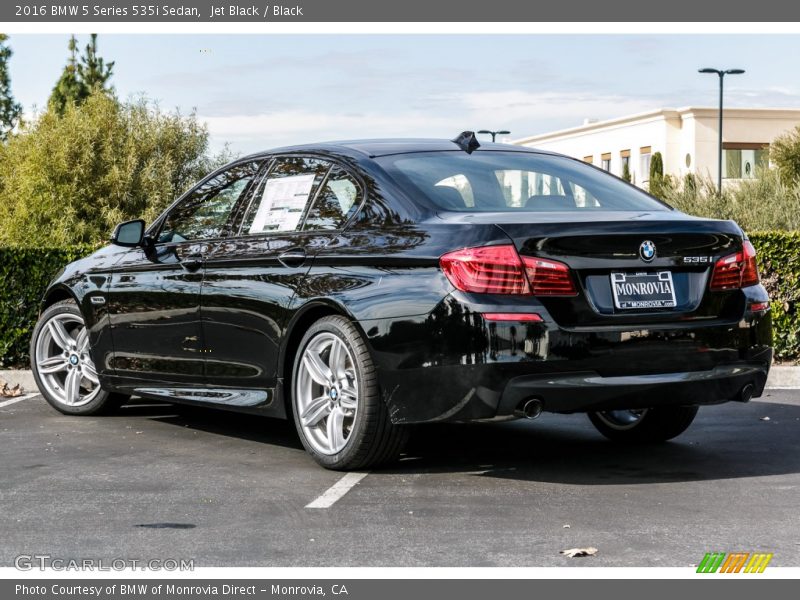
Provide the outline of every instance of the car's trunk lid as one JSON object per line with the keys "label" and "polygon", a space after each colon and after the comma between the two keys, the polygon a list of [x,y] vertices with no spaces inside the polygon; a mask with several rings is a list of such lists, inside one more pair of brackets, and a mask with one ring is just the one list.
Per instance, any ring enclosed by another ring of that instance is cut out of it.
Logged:
{"label": "car's trunk lid", "polygon": [[[579,292],[577,296],[540,298],[559,325],[578,328],[605,325],[652,324],[705,319],[736,320],[743,312],[742,294],[736,291],[708,292],[708,283],[715,261],[742,248],[742,232],[734,222],[690,217],[676,211],[638,212],[614,212],[574,211],[562,213],[481,213],[440,215],[447,220],[497,225],[510,237],[521,256],[535,256],[559,261],[569,266],[576,280]],[[655,286],[667,283],[667,295],[628,296],[623,292],[632,290],[629,284]],[[652,302],[629,302],[631,297],[662,298]],[[615,282],[623,285],[615,298]],[[654,250],[652,260],[648,255],[651,243]]]}

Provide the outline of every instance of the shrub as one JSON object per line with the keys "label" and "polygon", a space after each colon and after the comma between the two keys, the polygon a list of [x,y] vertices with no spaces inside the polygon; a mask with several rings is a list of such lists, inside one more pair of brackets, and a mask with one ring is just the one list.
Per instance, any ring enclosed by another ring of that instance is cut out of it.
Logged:
{"label": "shrub", "polygon": [[776,138],[770,146],[769,152],[771,162],[773,162],[783,184],[788,186],[800,184],[800,125],[794,129]]}
{"label": "shrub", "polygon": [[656,195],[673,207],[689,214],[703,217],[734,220],[746,231],[763,231],[772,230],[785,231],[800,230],[800,185],[787,186],[783,183],[775,170],[758,170],[758,178],[744,181],[738,184],[724,188],[722,194],[718,194],[715,183],[706,177],[694,177],[690,184],[677,185],[674,181],[665,177]]}
{"label": "shrub", "polygon": [[697,183],[696,176],[692,173],[686,173],[684,177],[683,183],[684,189],[688,193],[695,194],[697,190]]}
{"label": "shrub", "polygon": [[0,247],[0,320],[0,367],[19,366],[26,366],[28,359],[28,347],[44,290],[52,278],[68,263],[91,252],[92,246],[73,246],[60,249],[5,247]]}
{"label": "shrub", "polygon": [[755,232],[748,235],[756,250],[763,284],[769,293],[771,301],[771,313],[773,321],[775,355],[778,360],[800,360],[800,232]]}
{"label": "shrub", "polygon": [[59,247],[83,243],[96,243],[106,239],[115,225],[121,221],[141,217],[149,221],[187,187],[222,161],[224,157],[211,158],[208,154],[208,133],[195,117],[163,112],[145,99],[122,103],[102,92],[95,92],[80,106],[69,103],[61,116],[54,111],[44,112],[0,148],[0,244]]}

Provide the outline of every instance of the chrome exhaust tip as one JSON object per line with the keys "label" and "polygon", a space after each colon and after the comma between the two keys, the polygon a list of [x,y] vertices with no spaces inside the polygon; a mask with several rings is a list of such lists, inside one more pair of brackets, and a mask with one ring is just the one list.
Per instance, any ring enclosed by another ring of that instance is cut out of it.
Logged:
{"label": "chrome exhaust tip", "polygon": [[514,412],[515,416],[532,420],[536,419],[541,415],[543,408],[543,403],[541,399],[537,398],[531,398],[522,402]]}

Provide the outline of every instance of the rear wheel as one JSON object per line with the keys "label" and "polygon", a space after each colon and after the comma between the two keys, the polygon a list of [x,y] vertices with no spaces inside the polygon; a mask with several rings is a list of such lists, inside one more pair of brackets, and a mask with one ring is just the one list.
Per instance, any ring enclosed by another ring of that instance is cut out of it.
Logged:
{"label": "rear wheel", "polygon": [[698,406],[665,406],[652,408],[629,410],[618,410],[588,413],[589,418],[598,431],[612,441],[642,443],[662,442],[673,438],[684,432],[694,420],[698,410]]}
{"label": "rear wheel", "polygon": [[108,392],[101,388],[96,369],[89,353],[89,339],[82,315],[74,301],[66,300],[53,304],[44,311],[34,329],[30,349],[31,365],[35,381],[44,398],[55,408],[64,414],[77,415],[89,415],[110,412],[119,407],[129,397]]}
{"label": "rear wheel", "polygon": [[409,436],[405,428],[391,423],[386,406],[381,399],[375,368],[366,345],[358,331],[346,318],[339,316],[327,316],[314,323],[304,335],[295,358],[292,392],[292,405],[295,424],[304,447],[320,465],[329,469],[342,470],[363,469],[396,459]]}

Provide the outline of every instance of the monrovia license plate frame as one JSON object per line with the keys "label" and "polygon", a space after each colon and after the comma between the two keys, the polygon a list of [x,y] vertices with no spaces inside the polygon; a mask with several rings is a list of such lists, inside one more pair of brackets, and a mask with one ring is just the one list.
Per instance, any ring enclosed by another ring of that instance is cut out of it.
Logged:
{"label": "monrovia license plate frame", "polygon": [[675,308],[677,305],[673,280],[671,271],[660,271],[656,272],[611,272],[610,279],[615,308],[622,310],[633,310]]}

